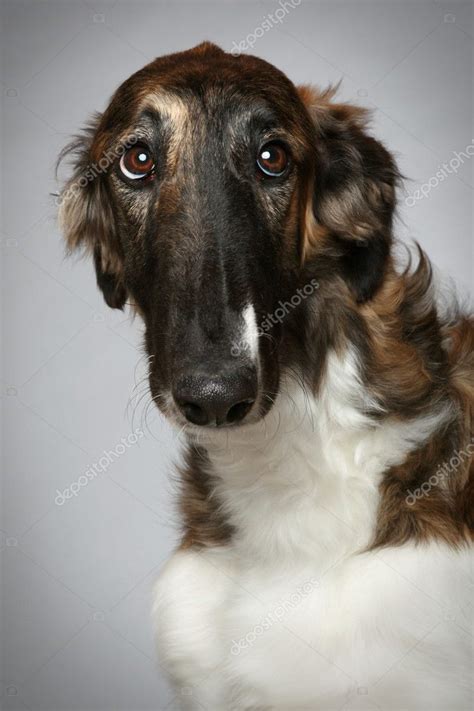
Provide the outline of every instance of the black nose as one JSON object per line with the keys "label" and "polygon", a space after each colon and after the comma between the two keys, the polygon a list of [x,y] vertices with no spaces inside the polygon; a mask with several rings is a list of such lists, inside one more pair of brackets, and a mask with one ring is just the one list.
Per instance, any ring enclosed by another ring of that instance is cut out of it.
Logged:
{"label": "black nose", "polygon": [[173,390],[173,395],[176,403],[188,421],[196,425],[210,425],[219,426],[237,423],[243,420],[254,404],[257,394],[257,388],[256,375],[245,368],[220,375],[209,375],[202,373],[185,374],[179,378]]}

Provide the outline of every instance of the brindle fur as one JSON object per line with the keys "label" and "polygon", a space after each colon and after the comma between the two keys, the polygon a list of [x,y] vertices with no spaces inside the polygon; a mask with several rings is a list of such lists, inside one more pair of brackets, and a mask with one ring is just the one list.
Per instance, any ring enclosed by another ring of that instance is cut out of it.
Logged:
{"label": "brindle fur", "polygon": [[[307,86],[296,89],[281,72],[257,57],[229,55],[207,42],[189,51],[157,59],[132,76],[116,92],[108,108],[69,149],[75,156],[75,171],[69,187],[95,162],[134,132],[151,142],[160,158],[154,183],[138,193],[118,179],[115,164],[63,203],[60,215],[69,248],[83,247],[93,252],[98,283],[109,306],[121,308],[130,300],[144,317],[148,353],[155,355],[149,381],[158,406],[168,411],[161,392],[169,386],[177,353],[202,352],[203,338],[220,350],[222,337],[248,297],[240,275],[247,273],[255,287],[251,296],[260,318],[313,278],[320,284],[316,297],[290,313],[260,345],[263,377],[260,416],[264,416],[278,390],[280,374],[288,370],[304,373],[305,384],[316,394],[323,379],[327,351],[353,345],[361,357],[363,382],[377,405],[370,414],[374,419],[389,415],[401,420],[445,408],[450,414],[445,425],[403,463],[387,471],[380,488],[381,499],[373,546],[397,545],[411,540],[439,539],[457,547],[473,537],[474,477],[470,460],[463,461],[446,483],[410,506],[406,500],[407,492],[421,486],[454,451],[464,449],[472,438],[474,379],[474,320],[460,315],[440,319],[433,296],[430,263],[420,250],[418,265],[399,274],[394,264],[392,226],[399,172],[390,153],[367,132],[367,112],[355,106],[334,103],[334,90],[320,92]],[[212,546],[226,542],[233,536],[213,491],[212,474],[204,451],[191,445],[182,474],[181,512],[184,523],[183,545]],[[257,137],[283,137],[292,156],[292,170],[286,180],[268,187],[257,180],[251,169]],[[201,307],[190,322],[183,315],[194,308],[190,292],[201,294]],[[216,307],[222,300],[229,302],[226,314]],[[223,169],[222,151],[231,158]],[[198,323],[200,336],[190,336]]]}

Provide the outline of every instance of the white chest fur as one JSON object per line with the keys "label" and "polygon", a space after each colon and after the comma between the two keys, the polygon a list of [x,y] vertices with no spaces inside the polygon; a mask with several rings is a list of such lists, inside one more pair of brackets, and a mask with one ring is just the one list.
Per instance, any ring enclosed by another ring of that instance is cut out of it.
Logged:
{"label": "white chest fur", "polygon": [[363,549],[371,541],[378,502],[378,486],[383,472],[390,466],[403,462],[408,452],[425,440],[443,420],[445,413],[434,414],[406,423],[384,419],[377,425],[362,413],[368,406],[377,407],[368,397],[360,383],[355,355],[349,350],[343,359],[331,354],[328,359],[327,373],[317,399],[292,380],[284,382],[277,403],[263,422],[244,428],[207,435],[205,443],[214,469],[220,476],[216,492],[230,520],[237,530],[233,548],[257,565],[308,555],[313,563],[326,567],[347,554]]}
{"label": "white chest fur", "polygon": [[379,553],[362,553],[373,532],[378,500],[377,487],[384,469],[404,459],[408,451],[428,437],[441,420],[430,416],[405,425],[387,421],[376,427],[359,412],[365,396],[358,381],[355,356],[349,352],[343,360],[330,356],[326,380],[317,401],[298,387],[283,386],[282,394],[264,423],[213,435],[206,443],[213,466],[220,476],[216,493],[237,533],[231,546],[201,552],[193,551],[177,553],[165,569],[157,585],[154,612],[160,656],[178,687],[182,708],[222,711],[229,709],[401,709],[468,708],[467,686],[459,681],[463,670],[468,671],[470,643],[466,635],[468,556],[437,547],[392,549]]}

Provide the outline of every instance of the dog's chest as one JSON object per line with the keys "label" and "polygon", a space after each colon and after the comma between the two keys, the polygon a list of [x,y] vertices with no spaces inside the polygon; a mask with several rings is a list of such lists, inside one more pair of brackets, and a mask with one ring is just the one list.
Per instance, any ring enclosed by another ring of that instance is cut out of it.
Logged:
{"label": "dog's chest", "polygon": [[[163,660],[194,703],[189,709],[207,708],[211,711],[269,709],[283,711],[384,708],[390,711],[457,708],[465,709],[470,656],[468,579],[471,562],[469,557],[433,545],[420,549],[410,546],[377,553],[364,553],[339,559],[326,568],[305,556],[292,560],[275,558],[271,565],[253,563],[232,547],[178,553],[159,583],[156,611]],[[420,692],[426,705],[420,707]]]}
{"label": "dog's chest", "polygon": [[299,388],[285,389],[264,422],[244,431],[231,431],[223,440],[219,436],[209,444],[208,451],[213,470],[217,475],[216,494],[225,516],[235,529],[233,544],[237,557],[267,568],[282,562],[311,559],[319,574],[339,559],[368,547],[374,532],[379,501],[379,485],[384,472],[391,466],[403,462],[408,452],[426,439],[438,425],[443,415],[422,417],[415,421],[405,422],[386,420],[377,424],[363,414],[363,408],[370,404],[359,383],[353,356],[349,352],[343,359],[330,356],[326,378],[316,399]]}
{"label": "dog's chest", "polygon": [[[442,588],[446,580],[453,580],[459,572],[450,553],[418,550],[409,546],[380,553],[364,553],[374,531],[379,500],[378,485],[386,468],[405,459],[407,452],[429,436],[440,420],[427,417],[406,425],[387,422],[373,427],[353,405],[357,383],[348,363],[335,365],[318,402],[296,392],[278,402],[265,422],[265,435],[235,431],[225,440],[212,442],[208,451],[214,470],[220,474],[216,491],[222,510],[236,532],[230,545],[177,555],[159,586],[157,608],[165,660],[177,657],[190,688],[196,686],[196,699],[208,709],[338,709],[360,689],[374,688],[373,698],[386,709],[401,708],[410,695],[410,672],[398,667],[427,634],[436,633],[444,614],[437,595],[457,603],[457,594]],[[441,650],[446,643],[457,659],[457,641],[449,636],[436,643]],[[433,676],[422,658],[416,660],[418,671]],[[424,580],[438,591],[436,596],[424,593]],[[438,688],[433,699],[441,698]]]}
{"label": "dog's chest", "polygon": [[[416,699],[421,689],[434,708],[444,708],[439,695],[446,692],[445,705],[452,693],[464,695],[459,681],[468,669],[469,651],[468,622],[468,595],[458,593],[467,581],[468,559],[432,547],[420,552],[409,546],[399,551],[363,554],[335,562],[325,570],[309,561],[295,561],[270,568],[241,566],[230,558],[223,602],[214,618],[218,629],[219,652],[226,683],[221,687],[238,708],[251,708],[298,709],[339,709],[350,697],[354,705],[347,708],[376,708],[375,703],[389,709],[418,708]],[[438,686],[437,674],[449,688],[456,684],[456,690],[443,692]],[[370,694],[370,700],[357,698]]]}
{"label": "dog's chest", "polygon": [[[318,678],[318,694],[339,687],[349,691],[353,682],[332,660],[340,659],[355,632],[351,624],[351,610],[357,619],[371,602],[366,595],[362,609],[354,610],[354,599],[361,601],[360,583],[369,564],[366,558],[345,568],[339,563],[367,546],[373,533],[377,513],[379,472],[356,464],[356,453],[362,439],[356,433],[333,433],[331,437],[320,427],[315,426],[315,412],[297,410],[303,421],[294,423],[294,413],[282,413],[270,447],[242,450],[235,460],[231,478],[218,486],[218,495],[237,532],[225,556],[229,565],[224,604],[217,619],[229,676],[236,679],[240,703],[254,703],[255,690],[260,688],[263,700],[270,684],[279,693],[273,698],[287,699],[289,709],[298,697],[304,703],[314,690],[314,678]],[[231,462],[225,462],[227,473]]]}

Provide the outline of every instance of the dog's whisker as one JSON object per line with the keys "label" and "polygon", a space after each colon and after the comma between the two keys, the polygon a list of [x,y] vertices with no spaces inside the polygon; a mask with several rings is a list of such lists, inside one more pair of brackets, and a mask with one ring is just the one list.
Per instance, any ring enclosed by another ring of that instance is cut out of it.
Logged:
{"label": "dog's whisker", "polygon": [[[153,614],[164,660],[187,708],[273,709],[367,707],[418,709],[468,708],[467,685],[471,659],[455,625],[438,608],[469,609],[469,551],[472,541],[472,402],[474,322],[459,309],[445,317],[434,295],[432,267],[423,253],[403,267],[394,251],[395,206],[401,179],[394,157],[372,134],[364,108],[335,100],[336,86],[325,90],[295,85],[269,63],[241,53],[240,46],[256,41],[264,23],[228,54],[211,43],[154,60],[118,89],[104,113],[66,150],[74,159],[74,173],[60,197],[61,222],[69,250],[83,249],[93,257],[97,283],[110,307],[122,310],[126,303],[144,323],[143,353],[136,364],[125,413],[158,443],[164,416],[174,427],[173,444],[184,453],[179,473],[179,508],[183,534],[173,559],[160,573]],[[127,546],[137,557],[127,576],[140,571],[149,546]],[[296,1],[281,1],[276,16],[293,11]],[[396,659],[413,636],[409,659]]]}

